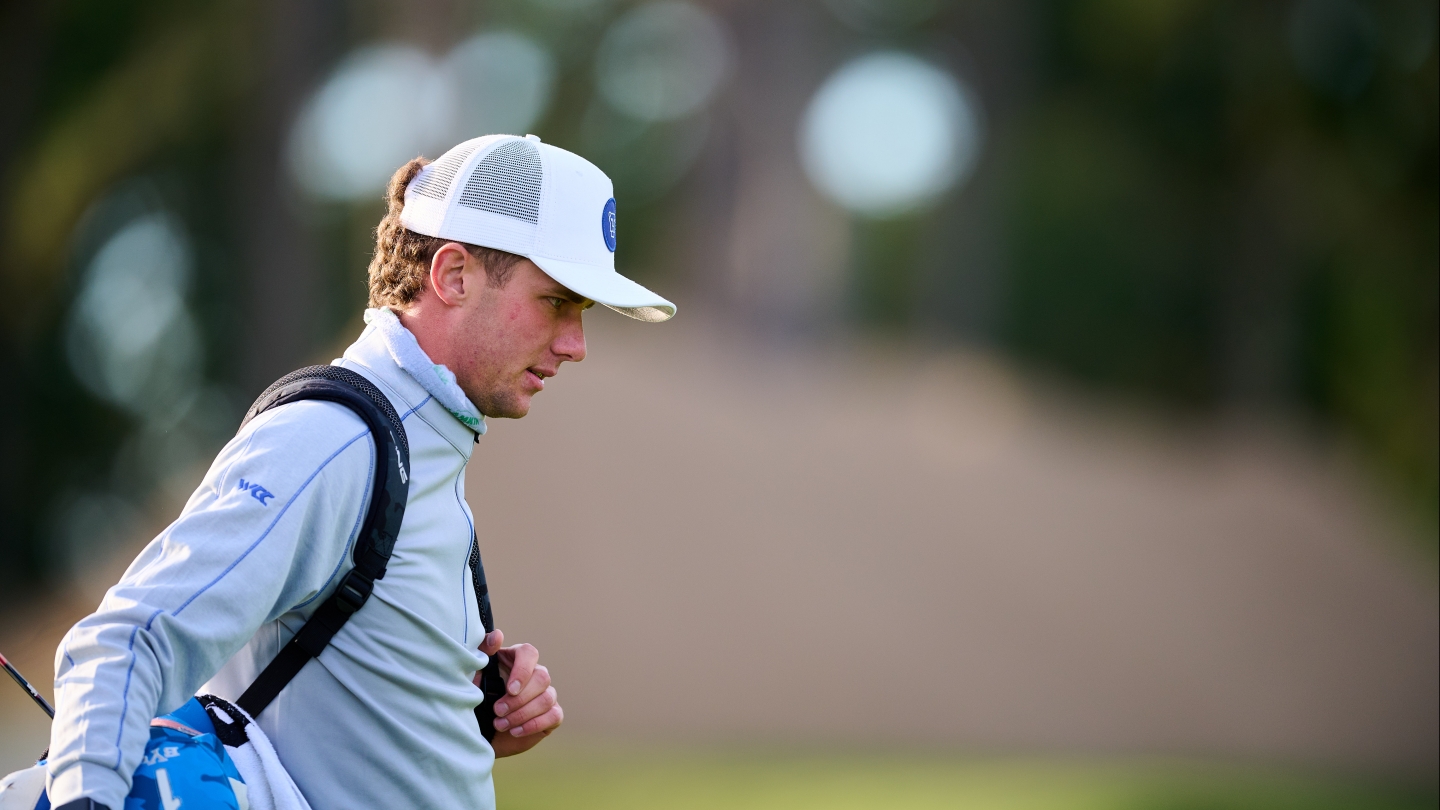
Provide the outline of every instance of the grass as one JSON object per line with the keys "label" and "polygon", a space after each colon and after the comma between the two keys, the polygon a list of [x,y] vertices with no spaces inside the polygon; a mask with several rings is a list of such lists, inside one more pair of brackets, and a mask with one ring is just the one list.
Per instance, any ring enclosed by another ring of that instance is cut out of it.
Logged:
{"label": "grass", "polygon": [[496,769],[497,806],[503,810],[824,810],[935,810],[957,808],[968,810],[1303,810],[1415,810],[1438,807],[1434,790],[1390,786],[1351,779],[1245,767],[1178,763],[1096,763],[886,756],[773,754],[769,756],[690,752],[568,750],[535,753],[499,763]]}

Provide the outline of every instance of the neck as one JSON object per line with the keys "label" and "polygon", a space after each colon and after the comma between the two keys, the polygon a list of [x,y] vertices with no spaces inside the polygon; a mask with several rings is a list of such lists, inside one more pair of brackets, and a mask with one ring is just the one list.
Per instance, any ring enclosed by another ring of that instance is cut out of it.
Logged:
{"label": "neck", "polygon": [[[418,338],[393,310],[385,309],[371,309],[366,311],[365,322],[379,331],[393,360],[459,420],[478,433],[483,433],[485,428],[483,417],[478,409],[459,385],[454,373],[442,363],[438,364]],[[419,317],[412,320],[412,324],[422,330],[429,319]],[[447,342],[432,340],[430,345],[444,348]],[[431,337],[435,337],[435,324],[430,321]]]}
{"label": "neck", "polygon": [[406,310],[395,309],[400,322],[415,338],[420,347],[433,363],[444,365],[453,368],[450,355],[447,323],[445,323],[444,312],[436,312],[434,307],[427,307],[422,299]]}

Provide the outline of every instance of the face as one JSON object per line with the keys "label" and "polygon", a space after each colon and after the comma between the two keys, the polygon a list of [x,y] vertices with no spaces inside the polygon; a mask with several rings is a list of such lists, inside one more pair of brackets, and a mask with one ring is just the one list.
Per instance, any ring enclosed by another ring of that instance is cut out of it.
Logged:
{"label": "face", "polygon": [[[455,374],[460,388],[486,417],[520,418],[528,413],[532,396],[541,391],[565,361],[580,362],[586,353],[582,322],[583,312],[593,304],[554,281],[528,259],[521,259],[503,288],[490,285],[479,262],[461,249],[453,261],[464,264],[448,275],[432,273],[432,283],[438,280],[447,309],[443,334],[421,344],[434,360],[444,363]],[[437,344],[434,351],[426,343]]]}

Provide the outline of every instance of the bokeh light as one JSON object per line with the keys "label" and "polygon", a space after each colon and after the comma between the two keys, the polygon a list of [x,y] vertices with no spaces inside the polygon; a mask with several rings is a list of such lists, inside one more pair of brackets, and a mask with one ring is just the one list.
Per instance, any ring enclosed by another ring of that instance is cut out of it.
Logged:
{"label": "bokeh light", "polygon": [[481,33],[462,42],[449,54],[444,63],[445,78],[454,84],[453,95],[455,106],[452,130],[446,144],[492,133],[525,134],[538,121],[549,103],[555,80],[554,60],[547,51],[533,40],[517,32],[501,31]]}
{"label": "bokeh light", "polygon": [[451,131],[454,88],[428,55],[418,49],[402,46],[378,46],[360,50],[344,61],[305,106],[292,133],[290,153],[292,169],[302,188],[321,198],[346,200],[372,196],[381,191],[396,167],[425,150],[436,148]]}
{"label": "bokeh light", "polygon": [[75,376],[91,393],[148,419],[163,419],[182,408],[199,385],[201,352],[195,323],[184,301],[192,262],[191,249],[179,224],[167,213],[154,213],[136,218],[116,231],[95,254],[85,271],[68,323],[66,349]]}
{"label": "bokeh light", "polygon": [[291,168],[302,189],[317,197],[340,201],[371,198],[381,192],[396,167],[419,154],[435,155],[459,141],[490,133],[524,134],[543,115],[552,94],[556,72],[553,58],[540,44],[516,31],[482,32],[463,41],[439,62],[413,46],[387,45],[361,49],[345,60],[307,103],[292,130],[290,149]]}
{"label": "bokeh light", "polygon": [[953,75],[904,52],[879,52],[860,57],[841,67],[822,85],[809,104],[799,131],[799,146],[804,167],[812,183],[830,199],[848,210],[867,216],[884,217],[903,213],[931,202],[970,174],[981,147],[981,122],[972,96]]}
{"label": "bokeh light", "polygon": [[643,122],[672,121],[693,113],[706,104],[727,77],[730,65],[730,48],[724,27],[713,15],[691,4],[678,2],[660,2],[639,7],[618,19],[603,37],[597,57],[596,74],[601,96],[618,110]]}

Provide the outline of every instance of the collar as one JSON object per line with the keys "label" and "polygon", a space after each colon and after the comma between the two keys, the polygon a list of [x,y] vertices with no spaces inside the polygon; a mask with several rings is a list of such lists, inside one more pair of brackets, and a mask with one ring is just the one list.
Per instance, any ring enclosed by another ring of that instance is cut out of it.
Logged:
{"label": "collar", "polygon": [[460,388],[452,372],[445,365],[433,363],[420,346],[412,333],[401,324],[396,314],[387,307],[366,309],[364,319],[368,326],[366,332],[376,331],[384,343],[392,360],[450,413],[455,418],[476,434],[483,435],[486,430],[485,419]]}
{"label": "collar", "polygon": [[[371,379],[391,400],[402,418],[412,413],[464,457],[468,459],[478,438],[479,433],[459,420],[410,374],[395,361],[383,336],[377,327],[370,324],[333,364],[353,369]],[[416,452],[416,439],[412,437],[412,454]]]}

